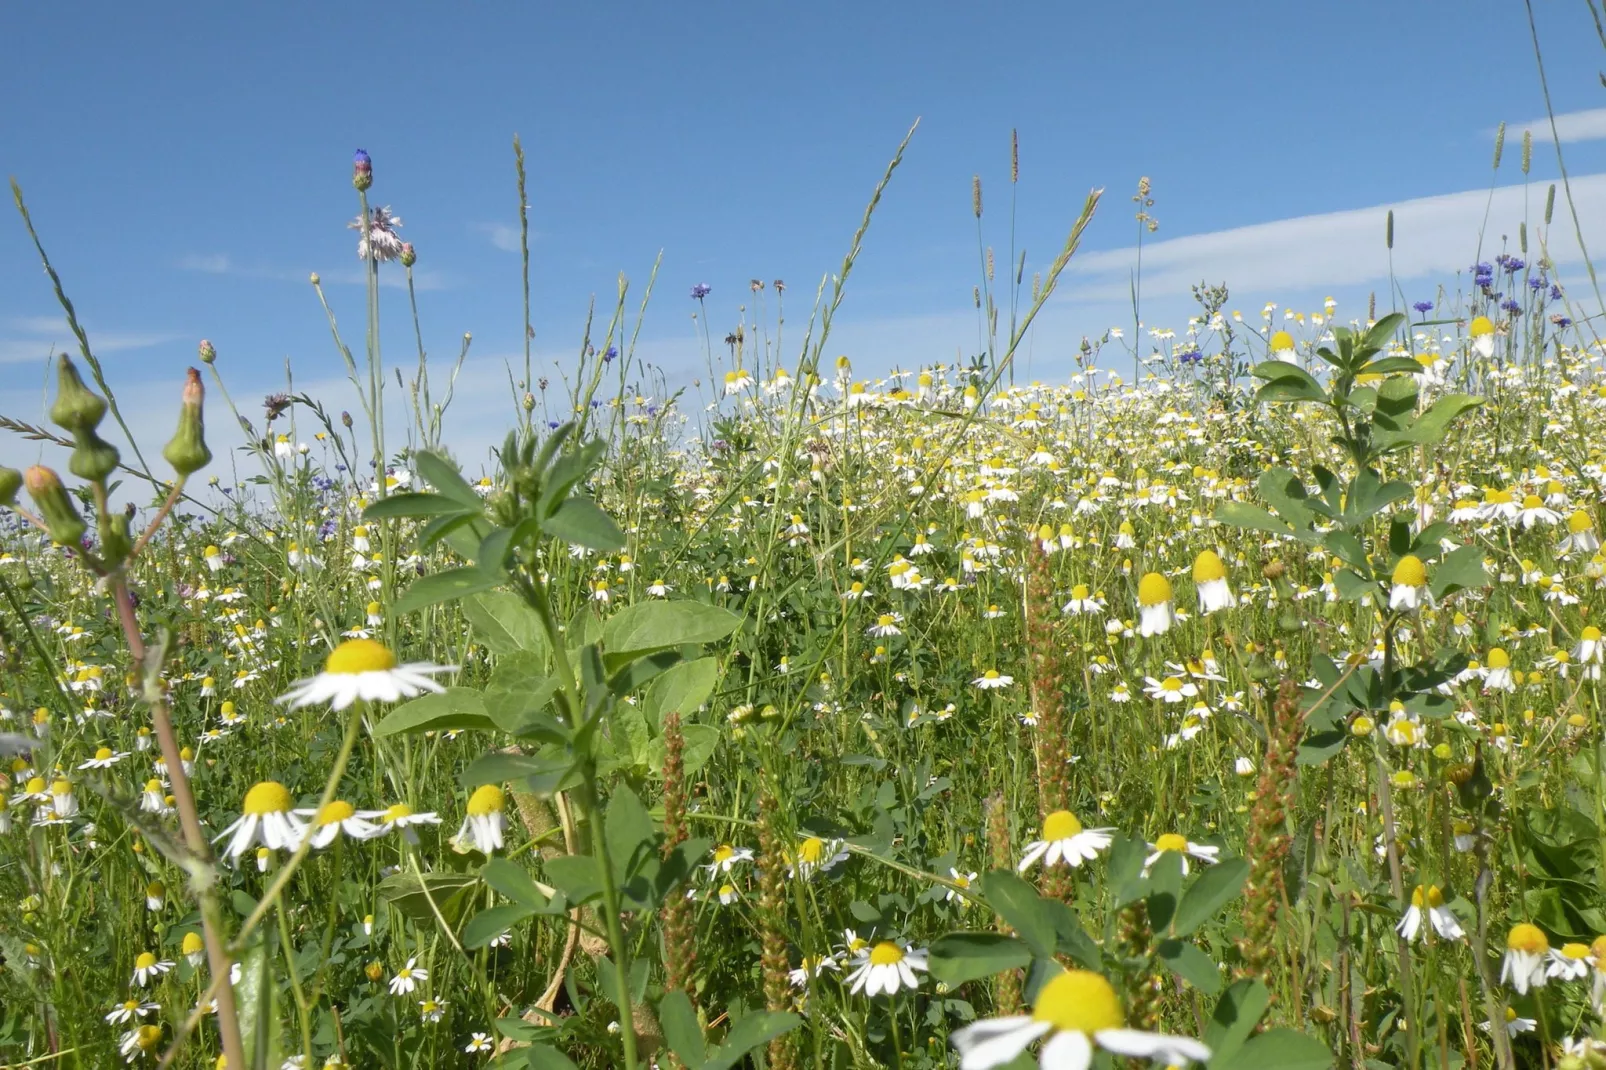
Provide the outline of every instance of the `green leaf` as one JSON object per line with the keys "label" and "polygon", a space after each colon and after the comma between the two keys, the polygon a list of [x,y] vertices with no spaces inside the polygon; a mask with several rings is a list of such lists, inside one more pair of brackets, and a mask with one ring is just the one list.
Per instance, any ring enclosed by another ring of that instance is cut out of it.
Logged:
{"label": "green leaf", "polygon": [[1214,518],[1223,524],[1244,529],[1265,531],[1273,534],[1291,536],[1297,534],[1292,525],[1261,508],[1247,503],[1230,501],[1219,504],[1215,509]]}
{"label": "green leaf", "polygon": [[524,868],[506,859],[496,858],[486,863],[481,870],[481,876],[487,885],[512,902],[537,912],[551,912],[552,900],[548,890],[544,892]]}
{"label": "green leaf", "polygon": [[477,500],[472,511],[460,502],[443,495],[427,493],[401,493],[371,503],[363,512],[363,520],[369,522],[388,519],[451,515],[459,515],[471,517],[481,511]]}
{"label": "green leaf", "polygon": [[608,687],[614,696],[622,698],[640,690],[664,672],[684,660],[681,649],[671,648],[654,652],[643,657],[629,661],[609,678]]}
{"label": "green leaf", "polygon": [[707,1054],[706,1044],[693,1007],[688,996],[683,992],[677,990],[665,993],[659,1004],[658,1018],[667,1044],[688,1070],[700,1070]]}
{"label": "green leaf", "polygon": [[1214,961],[1192,942],[1174,939],[1169,939],[1160,942],[1157,948],[1158,955],[1175,975],[1192,985],[1206,995],[1215,996],[1221,989],[1220,969]]}
{"label": "green leaf", "polygon": [[627,607],[607,620],[604,624],[601,641],[610,663],[615,666],[629,659],[672,647],[713,642],[728,636],[740,626],[741,618],[725,609],[689,600],[641,602]]}
{"label": "green leaf", "polygon": [[461,476],[455,464],[442,455],[433,451],[421,450],[413,454],[414,464],[425,481],[441,494],[477,511],[482,507],[482,500],[477,492]]}
{"label": "green leaf", "polygon": [[1276,1028],[1250,1038],[1227,1060],[1213,1059],[1210,1064],[1211,1070],[1327,1070],[1334,1065],[1334,1055],[1321,1041],[1287,1028]]}
{"label": "green leaf", "polygon": [[1322,545],[1364,576],[1370,573],[1371,569],[1364,546],[1354,534],[1340,529],[1328,532],[1323,536]]}
{"label": "green leaf", "polygon": [[1266,380],[1257,393],[1256,402],[1295,401],[1309,401],[1326,402],[1326,395],[1320,384],[1302,366],[1273,358],[1256,365],[1252,370],[1254,377]]}
{"label": "green leaf", "polygon": [[451,687],[440,693],[428,693],[398,706],[374,727],[372,734],[376,739],[394,735],[453,729],[469,729],[492,732],[498,727],[488,715],[480,691],[464,687]]}
{"label": "green leaf", "polygon": [[477,567],[469,566],[455,568],[423,577],[411,584],[394,603],[392,609],[396,614],[406,614],[444,602],[454,601],[496,587],[496,582]]}
{"label": "green leaf", "polygon": [[1001,870],[988,873],[980,881],[981,890],[987,902],[1004,921],[1013,927],[1035,956],[1042,958],[1052,958],[1057,941],[1057,936],[1054,921],[1034,888],[1012,872]]}
{"label": "green leaf", "polygon": [[1264,1014],[1269,1003],[1269,992],[1259,980],[1238,980],[1231,985],[1218,1001],[1202,1040],[1213,1052],[1212,1066],[1223,1064],[1240,1049]]}
{"label": "green leaf", "polygon": [[1484,564],[1484,551],[1479,545],[1467,545],[1453,550],[1435,565],[1429,578],[1429,589],[1435,598],[1442,598],[1457,591],[1485,587],[1489,581]]}
{"label": "green leaf", "polygon": [[1364,347],[1377,351],[1386,348],[1393,337],[1406,323],[1406,316],[1402,313],[1392,312],[1377,321],[1362,338],[1361,343]]}
{"label": "green leaf", "polygon": [[541,522],[544,533],[572,544],[603,552],[614,552],[624,549],[627,543],[624,535],[612,518],[591,500],[583,497],[571,497],[561,503],[556,510]]}
{"label": "green leaf", "polygon": [[1414,357],[1394,356],[1373,360],[1358,370],[1357,375],[1396,375],[1401,373],[1414,374],[1421,371],[1422,367]]}
{"label": "green leaf", "polygon": [[717,659],[709,656],[681,663],[669,669],[651,683],[641,704],[650,724],[657,730],[661,727],[663,717],[670,713],[680,713],[683,719],[703,705],[714,690],[718,677],[719,668]]}
{"label": "green leaf", "polygon": [[1379,447],[1386,451],[1417,445],[1436,445],[1443,441],[1454,421],[1466,412],[1482,404],[1483,399],[1463,394],[1448,394],[1437,399],[1402,431],[1380,431],[1375,437]]}
{"label": "green leaf", "polygon": [[930,971],[934,977],[953,988],[962,983],[1028,965],[1032,957],[1031,949],[1024,943],[1013,937],[991,932],[955,932],[943,936],[929,946]]}
{"label": "green leaf", "polygon": [[1285,467],[1276,467],[1262,474],[1256,485],[1260,497],[1276,510],[1279,517],[1289,524],[1303,527],[1312,523],[1318,513],[1324,514],[1328,512],[1324,503],[1310,499],[1303,482],[1297,474]]}
{"label": "green leaf", "polygon": [[[604,823],[605,839],[616,885],[623,890],[631,884],[647,859],[656,859],[659,839],[653,822],[641,800],[629,787],[621,784],[613,792],[608,801]],[[640,898],[639,888],[635,897]]]}
{"label": "green leaf", "polygon": [[[681,727],[684,743],[682,757],[683,775],[688,778],[694,777],[710,760],[724,736],[717,727],[701,724],[686,724]],[[653,771],[655,776],[661,776],[665,750],[663,739],[659,736],[651,740],[646,751],[646,763]]]}
{"label": "green leaf", "polygon": [[495,906],[482,910],[466,922],[460,940],[467,949],[476,949],[486,946],[497,937],[531,916],[534,912],[520,904]]}
{"label": "green leaf", "polygon": [[545,860],[543,864],[545,875],[556,888],[563,893],[571,905],[580,905],[601,895],[603,886],[601,872],[594,857],[585,855],[560,855]]}
{"label": "green leaf", "polygon": [[1249,863],[1241,858],[1224,859],[1208,866],[1186,891],[1172,921],[1171,932],[1178,936],[1187,936],[1212,917],[1238,894],[1249,876]]}
{"label": "green leaf", "polygon": [[701,1070],[728,1070],[742,1060],[749,1052],[802,1025],[802,1017],[790,1012],[758,1011],[745,1016],[733,1026],[720,1046],[711,1051]]}
{"label": "green leaf", "polygon": [[476,638],[493,654],[503,655],[525,652],[537,654],[544,660],[548,652],[548,645],[538,614],[519,595],[507,591],[492,590],[464,597],[460,607],[472,627]]}
{"label": "green leaf", "polygon": [[523,754],[493,751],[474,759],[458,776],[459,783],[466,789],[471,789],[487,784],[501,784],[547,773],[551,770],[551,761]]}
{"label": "green leaf", "polygon": [[454,924],[461,915],[471,892],[478,882],[477,875],[457,872],[432,872],[423,874],[423,878],[410,871],[402,871],[382,880],[378,887],[379,896],[411,919],[430,925],[436,924],[430,902],[431,898],[449,924]]}
{"label": "green leaf", "polygon": [[1374,582],[1363,577],[1349,569],[1341,569],[1334,573],[1334,584],[1341,599],[1347,602],[1358,601],[1368,595],[1375,595],[1378,590]]}
{"label": "green leaf", "polygon": [[525,1049],[526,1064],[529,1070],[579,1070],[579,1066],[561,1052],[547,1044],[536,1042]]}
{"label": "green leaf", "polygon": [[256,940],[240,960],[240,980],[234,989],[242,1043],[248,1058],[256,1060],[255,1065],[277,1065],[279,1061],[279,1019],[276,1006],[277,984],[272,972],[272,957],[269,953],[268,938]]}

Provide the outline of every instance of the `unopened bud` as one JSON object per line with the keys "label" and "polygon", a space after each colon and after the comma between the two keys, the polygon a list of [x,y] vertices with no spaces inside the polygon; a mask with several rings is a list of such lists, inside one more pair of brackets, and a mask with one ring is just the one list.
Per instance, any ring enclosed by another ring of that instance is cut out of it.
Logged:
{"label": "unopened bud", "polygon": [[93,430],[103,417],[107,406],[106,401],[93,393],[87,388],[69,357],[63,353],[58,359],[58,389],[57,398],[50,412],[51,421],[68,431],[75,433],[83,429]]}
{"label": "unopened bud", "polygon": [[164,448],[163,456],[181,477],[187,477],[210,462],[212,455],[204,440],[204,422],[203,413],[204,389],[198,370],[190,367],[182,394],[180,421],[174,436]]}
{"label": "unopened bud", "polygon": [[342,411],[341,416],[342,425],[349,430],[353,428],[353,419],[349,411]]}
{"label": "unopened bud", "polygon": [[532,393],[526,392],[523,396],[522,402],[524,410],[528,413],[533,411],[536,399]]}
{"label": "unopened bud", "polygon": [[101,542],[100,553],[102,560],[110,567],[125,561],[132,549],[132,537],[130,531],[130,516],[125,511],[102,517],[98,527]]}
{"label": "unopened bud", "polygon": [[353,186],[360,191],[365,191],[372,186],[372,170],[371,159],[368,153],[361,149],[356,149],[353,159]]}
{"label": "unopened bud", "polygon": [[22,473],[16,469],[0,466],[0,507],[14,505],[23,481]]}
{"label": "unopened bud", "polygon": [[85,427],[74,431],[74,449],[69,460],[69,469],[74,475],[91,482],[103,482],[117,467],[119,460],[119,452],[114,446],[100,438],[93,427]]}
{"label": "unopened bud", "polygon": [[410,268],[416,263],[416,253],[413,246],[410,242],[404,242],[401,247],[400,261],[403,266]]}
{"label": "unopened bud", "polygon": [[202,362],[209,365],[215,362],[216,356],[216,350],[212,343],[208,340],[203,339],[199,344],[199,357]]}
{"label": "unopened bud", "polygon": [[23,478],[24,484],[53,541],[60,545],[78,546],[87,528],[56,473],[47,467],[35,465],[26,471]]}
{"label": "unopened bud", "polygon": [[319,273],[314,272],[309,275],[309,280],[312,285],[316,287],[316,286],[320,285],[321,279]]}

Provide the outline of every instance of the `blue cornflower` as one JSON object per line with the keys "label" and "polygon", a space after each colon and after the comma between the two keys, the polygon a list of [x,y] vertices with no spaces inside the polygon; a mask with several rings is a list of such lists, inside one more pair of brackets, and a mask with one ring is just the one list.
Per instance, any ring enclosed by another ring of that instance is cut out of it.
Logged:
{"label": "blue cornflower", "polygon": [[1565,329],[1571,326],[1573,322],[1571,319],[1565,316],[1555,316],[1552,321],[1555,326],[1560,329]]}
{"label": "blue cornflower", "polygon": [[1418,312],[1424,314],[1430,311],[1434,308],[1434,301],[1419,301],[1414,303],[1412,307]]}
{"label": "blue cornflower", "polygon": [[1507,299],[1501,303],[1500,307],[1504,310],[1514,315],[1520,315],[1522,310],[1519,302],[1514,299]]}
{"label": "blue cornflower", "polygon": [[1544,289],[1548,284],[1546,279],[1542,276],[1528,278],[1528,284],[1531,289],[1536,291]]}
{"label": "blue cornflower", "polygon": [[1177,358],[1184,363],[1197,363],[1203,361],[1203,354],[1198,348],[1182,351]]}
{"label": "blue cornflower", "polygon": [[618,356],[618,351],[616,346],[610,346],[603,357],[604,362],[610,362]]}
{"label": "blue cornflower", "polygon": [[694,285],[691,289],[691,296],[700,301],[704,299],[711,291],[711,286],[705,283],[701,283]]}
{"label": "blue cornflower", "polygon": [[1560,286],[1556,284],[1552,284],[1550,290],[1549,296],[1551,300],[1560,300],[1562,297],[1562,290]]}
{"label": "blue cornflower", "polygon": [[1505,270],[1509,273],[1514,274],[1520,271],[1526,266],[1524,261],[1517,257],[1507,257],[1504,264]]}

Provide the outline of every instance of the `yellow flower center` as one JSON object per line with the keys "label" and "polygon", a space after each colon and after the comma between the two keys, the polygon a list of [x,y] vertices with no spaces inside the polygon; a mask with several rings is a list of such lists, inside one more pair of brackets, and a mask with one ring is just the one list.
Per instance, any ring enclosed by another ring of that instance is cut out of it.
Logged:
{"label": "yellow flower center", "polygon": [[57,779],[50,784],[50,793],[53,795],[67,795],[71,794],[71,785],[66,779]]}
{"label": "yellow flower center", "polygon": [[141,1025],[137,1031],[136,1042],[140,1050],[148,1052],[152,1050],[159,1044],[162,1034],[161,1028],[154,1025]]}
{"label": "yellow flower center", "polygon": [[726,862],[734,856],[735,850],[730,844],[721,844],[715,850],[713,854],[713,859],[716,864]]}
{"label": "yellow flower center", "polygon": [[1083,830],[1083,825],[1075,815],[1068,811],[1061,810],[1049,814],[1043,823],[1043,837],[1045,841],[1054,842],[1066,840],[1079,835]]}
{"label": "yellow flower center", "polygon": [[1172,598],[1172,585],[1163,575],[1151,571],[1141,578],[1138,588],[1138,599],[1140,606],[1148,607],[1155,606],[1170,602]]}
{"label": "yellow flower center", "polygon": [[204,944],[202,938],[194,932],[187,932],[184,937],[181,946],[181,952],[187,955],[198,952],[204,949]]}
{"label": "yellow flower center", "polygon": [[144,952],[137,956],[135,963],[135,968],[139,970],[147,970],[155,966],[157,960],[155,954],[148,952]]}
{"label": "yellow flower center", "polygon": [[1478,316],[1472,320],[1469,329],[1469,334],[1474,338],[1491,335],[1494,333],[1494,325],[1488,317]]}
{"label": "yellow flower center", "polygon": [[1510,667],[1510,658],[1504,648],[1490,648],[1487,659],[1489,669],[1504,669]]}
{"label": "yellow flower center", "polygon": [[1575,534],[1579,534],[1593,529],[1594,525],[1590,516],[1584,510],[1576,510],[1569,518],[1568,523],[1569,531]]}
{"label": "yellow flower center", "polygon": [[503,811],[504,805],[504,792],[498,785],[487,784],[475,789],[468,802],[467,811],[470,816],[485,816]]}
{"label": "yellow flower center", "polygon": [[412,816],[413,812],[410,806],[404,803],[398,803],[391,806],[384,812],[383,820],[387,822],[392,822]]}
{"label": "yellow flower center", "polygon": [[1072,590],[1072,599],[1079,601],[1084,601],[1088,599],[1089,593],[1087,585],[1083,584],[1076,584]]}
{"label": "yellow flower center", "polygon": [[1093,972],[1081,970],[1068,970],[1051,979],[1040,992],[1032,1015],[1034,1019],[1050,1023],[1058,1030],[1093,1034],[1103,1030],[1124,1028],[1124,1016],[1114,989],[1104,977]]}
{"label": "yellow flower center", "polygon": [[1158,837],[1155,843],[1156,850],[1163,852],[1185,852],[1188,845],[1186,839],[1181,834],[1169,833]]}
{"label": "yellow flower center", "polygon": [[258,783],[247,792],[243,806],[244,813],[248,815],[260,815],[286,812],[292,809],[293,801],[287,789],[280,783],[269,781]]}
{"label": "yellow flower center", "polygon": [[1559,953],[1569,959],[1577,961],[1585,959],[1591,952],[1590,946],[1580,943],[1570,942],[1564,944]]}
{"label": "yellow flower center", "polygon": [[1289,332],[1280,330],[1273,334],[1270,341],[1270,348],[1274,353],[1294,349],[1295,345],[1294,339]]}
{"label": "yellow flower center", "polygon": [[381,672],[395,668],[398,663],[394,654],[380,642],[370,639],[358,638],[343,641],[330,654],[325,665],[325,672],[337,674],[356,674],[368,672]]}
{"label": "yellow flower center", "polygon": [[1599,642],[1602,637],[1602,633],[1600,629],[1594,626],[1586,626],[1581,633],[1581,639],[1585,641]]}
{"label": "yellow flower center", "polygon": [[1541,954],[1549,949],[1548,939],[1538,927],[1529,923],[1519,923],[1511,928],[1507,941],[1508,950],[1536,954]]}
{"label": "yellow flower center", "polygon": [[1392,578],[1395,585],[1411,587],[1417,587],[1424,586],[1427,581],[1426,570],[1422,561],[1416,555],[1405,555],[1400,558],[1395,567]]}
{"label": "yellow flower center", "polygon": [[896,965],[902,962],[905,957],[904,951],[891,941],[882,941],[873,948],[869,957],[869,962],[873,965]]}
{"label": "yellow flower center", "polygon": [[319,826],[325,826],[339,823],[353,817],[355,813],[354,807],[348,802],[341,800],[333,800],[320,809],[314,823]]}
{"label": "yellow flower center", "polygon": [[109,759],[113,756],[113,751],[107,747],[99,747],[95,753],[95,760],[102,761]]}
{"label": "yellow flower center", "polygon": [[817,837],[809,837],[802,842],[798,849],[798,857],[800,862],[807,864],[817,864],[823,856],[825,847],[824,841]]}
{"label": "yellow flower center", "polygon": [[1226,575],[1225,565],[1219,555],[1212,550],[1205,550],[1198,555],[1193,566],[1193,578],[1196,583],[1205,583],[1224,579]]}

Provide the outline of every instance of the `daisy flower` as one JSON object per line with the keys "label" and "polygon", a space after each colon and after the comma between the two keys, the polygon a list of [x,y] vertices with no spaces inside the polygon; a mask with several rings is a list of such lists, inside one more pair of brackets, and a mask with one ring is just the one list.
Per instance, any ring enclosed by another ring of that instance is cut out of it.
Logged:
{"label": "daisy flower", "polygon": [[1547,980],[1547,962],[1550,946],[1544,932],[1531,923],[1519,923],[1511,928],[1507,940],[1507,950],[1502,963],[1500,979],[1502,983],[1510,984],[1519,994],[1526,995],[1530,987],[1543,987]]}
{"label": "daisy flower", "polygon": [[971,888],[978,876],[977,872],[962,873],[956,868],[950,867],[951,878],[958,888],[950,888],[946,889],[945,901],[950,902],[964,899],[961,889],[967,890]]}
{"label": "daisy flower", "polygon": [[400,830],[404,839],[415,846],[418,842],[418,835],[412,830],[414,826],[429,824],[439,825],[442,819],[435,812],[424,812],[416,813],[405,803],[397,803],[382,811],[364,811],[359,815],[374,824],[378,835]]}
{"label": "daisy flower", "polygon": [[848,854],[841,840],[826,840],[811,835],[802,841],[790,861],[788,876],[807,880],[817,873],[827,871],[848,858]]}
{"label": "daisy flower", "polygon": [[830,955],[804,956],[799,967],[789,971],[788,978],[793,987],[801,988],[806,986],[810,978],[817,978],[827,970],[840,972],[840,967],[834,957]]}
{"label": "daisy flower", "polygon": [[404,697],[412,698],[426,691],[441,693],[445,689],[430,677],[434,674],[456,671],[455,667],[418,663],[399,664],[391,651],[377,640],[357,638],[342,642],[328,655],[323,673],[297,682],[277,701],[294,709],[327,701],[333,710],[343,710],[357,700],[392,702]]}
{"label": "daisy flower", "polygon": [[1591,970],[1591,946],[1580,943],[1570,942],[1565,944],[1559,949],[1553,949],[1549,952],[1546,973],[1548,978],[1564,980],[1578,980],[1588,976]]}
{"label": "daisy flower", "polygon": [[988,669],[981,676],[972,680],[973,686],[983,690],[1001,689],[1013,684],[1013,676],[1001,673],[995,669]]}
{"label": "daisy flower", "polygon": [[863,993],[871,998],[883,993],[893,995],[903,988],[915,989],[920,984],[915,972],[928,970],[927,951],[908,945],[901,946],[891,941],[883,941],[870,948],[862,948],[856,953],[853,963],[855,969],[845,978],[853,994]]}
{"label": "daisy flower", "polygon": [[505,822],[504,808],[505,798],[503,790],[495,784],[485,784],[476,789],[470,797],[465,818],[456,837],[459,845],[470,846],[487,855],[503,847]]}
{"label": "daisy flower", "polygon": [[1445,904],[1441,889],[1436,885],[1423,886],[1419,884],[1412,892],[1411,903],[1396,928],[1398,933],[1408,941],[1414,941],[1422,929],[1422,921],[1425,913],[1437,935],[1447,940],[1459,940],[1465,935],[1462,926]]}
{"label": "daisy flower", "polygon": [[160,1009],[160,1004],[155,1002],[143,1002],[134,999],[130,999],[116,1006],[103,1018],[107,1023],[120,1025],[126,1023],[135,1018],[144,1018]]}
{"label": "daisy flower", "polygon": [[126,1062],[131,1064],[139,1060],[145,1055],[155,1050],[162,1038],[162,1031],[159,1026],[146,1024],[139,1026],[124,1033],[120,1039],[119,1050]]}
{"label": "daisy flower", "polygon": [[1230,608],[1234,605],[1233,595],[1227,582],[1225,565],[1220,556],[1213,550],[1205,550],[1198,555],[1192,569],[1202,615],[1207,615],[1219,609]]}
{"label": "daisy flower", "polygon": [[1102,975],[1082,970],[1070,970],[1060,973],[1043,986],[1031,1015],[1016,1015],[978,1021],[955,1031],[950,1040],[960,1054],[960,1070],[987,1070],[1013,1062],[1032,1042],[1047,1036],[1038,1058],[1042,1070],[1086,1070],[1093,1062],[1095,1046],[1111,1053],[1176,1066],[1210,1059],[1210,1048],[1196,1040],[1125,1028],[1125,1017],[1114,989]]}
{"label": "daisy flower", "polygon": [[[1536,1019],[1518,1016],[1514,1008],[1508,1006],[1505,1010],[1505,1030],[1508,1036],[1514,1037],[1535,1030],[1537,1026]],[[1492,1032],[1493,1027],[1491,1021],[1487,1020],[1480,1023],[1480,1028],[1487,1032]]]}
{"label": "daisy flower", "polygon": [[192,930],[184,934],[181,944],[181,952],[192,967],[199,967],[204,957],[204,942],[200,934]]}
{"label": "daisy flower", "polygon": [[293,812],[299,817],[310,819],[309,834],[312,846],[316,849],[328,848],[342,833],[354,839],[365,840],[380,835],[382,831],[356,812],[355,808],[348,802],[341,800],[332,800],[320,810],[300,809]]}
{"label": "daisy flower", "polygon": [[736,848],[729,844],[719,844],[712,853],[712,862],[704,866],[710,878],[717,875],[730,873],[736,864],[746,861],[752,861],[754,856],[751,848]]}
{"label": "daisy flower", "polygon": [[77,768],[81,770],[96,769],[109,769],[124,758],[128,756],[128,752],[117,752],[107,747],[102,747],[97,749],[94,757],[80,764]]}
{"label": "daisy flower", "polygon": [[290,794],[283,785],[273,781],[265,781],[255,785],[246,793],[240,818],[223,830],[214,842],[232,836],[225,852],[231,859],[238,859],[259,837],[263,847],[270,850],[295,850],[306,830],[304,822],[296,814]]}
{"label": "daisy flower", "polygon": [[1426,569],[1422,561],[1414,555],[1407,554],[1400,558],[1393,571],[1389,607],[1390,611],[1403,609],[1411,611],[1417,610],[1427,589]]}
{"label": "daisy flower", "polygon": [[431,998],[419,1002],[421,1019],[427,1023],[437,1023],[443,1018],[447,1001],[443,999]]}
{"label": "daisy flower", "polygon": [[473,1032],[469,1043],[465,1046],[464,1051],[470,1054],[478,1054],[494,1051],[495,1045],[489,1034],[482,1032]]}
{"label": "daisy flower", "polygon": [[1220,847],[1216,846],[1195,844],[1178,834],[1168,833],[1160,836],[1148,846],[1152,852],[1145,860],[1143,872],[1147,874],[1150,868],[1166,853],[1176,853],[1181,855],[1182,872],[1185,876],[1189,871],[1189,856],[1211,865],[1219,860]]}
{"label": "daisy flower", "polygon": [[136,957],[134,971],[131,984],[141,987],[146,987],[175,966],[172,961],[158,960],[155,954],[148,952],[143,952]]}
{"label": "daisy flower", "polygon": [[1113,828],[1085,829],[1080,821],[1071,812],[1062,810],[1049,814],[1043,822],[1042,839],[1029,843],[1018,868],[1022,873],[1041,860],[1045,868],[1062,862],[1069,866],[1076,867],[1097,857],[1098,853],[1108,848],[1112,841]]}
{"label": "daisy flower", "polygon": [[1171,582],[1158,572],[1149,572],[1142,577],[1138,586],[1138,602],[1140,613],[1139,634],[1145,638],[1167,632],[1175,621],[1172,600],[1173,594]]}
{"label": "daisy flower", "polygon": [[389,983],[389,989],[392,995],[412,994],[419,982],[427,981],[429,977],[428,969],[416,966],[416,958],[409,958],[406,965],[399,970]]}

